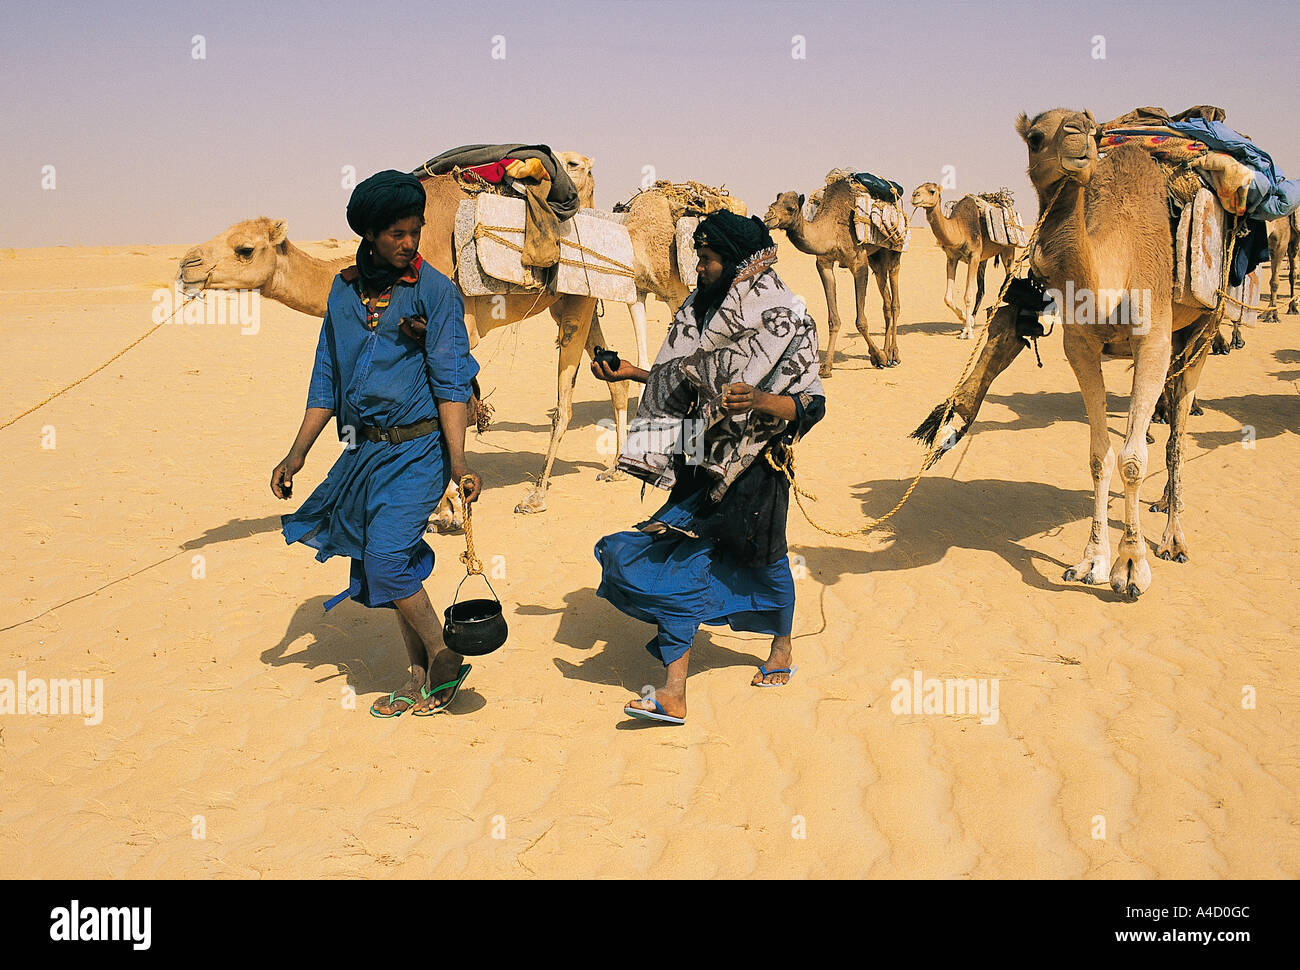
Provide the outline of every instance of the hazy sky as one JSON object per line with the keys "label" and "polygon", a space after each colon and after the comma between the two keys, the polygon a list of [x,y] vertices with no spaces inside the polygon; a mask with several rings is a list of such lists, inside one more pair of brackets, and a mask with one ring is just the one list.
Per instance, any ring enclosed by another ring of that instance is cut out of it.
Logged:
{"label": "hazy sky", "polygon": [[1300,175],[1295,74],[1299,4],[1291,0],[1138,0],[1087,2],[964,0],[765,2],[630,0],[357,3],[220,0],[204,3],[6,2],[1,39],[0,246],[201,242],[240,219],[262,215],[288,219],[292,239],[347,237],[342,166],[354,165],[359,178],[383,168],[410,169],[447,148],[474,142],[540,142],[594,157],[598,205],[608,207],[636,191],[649,164],[658,178],[724,183],[760,214],[781,190],[814,191],[833,166],[872,171],[911,188],[955,166],[958,193],[1011,186],[1027,219],[1036,214],[1014,117],[1058,106],[1090,109],[1100,121],[1142,104],[1177,110],[1201,102],[1224,106],[1231,125],[1255,138],[1290,176]]}

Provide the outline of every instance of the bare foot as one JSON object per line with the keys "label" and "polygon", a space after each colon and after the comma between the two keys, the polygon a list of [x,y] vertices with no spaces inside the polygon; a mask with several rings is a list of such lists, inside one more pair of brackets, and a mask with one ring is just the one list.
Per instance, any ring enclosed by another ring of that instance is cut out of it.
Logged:
{"label": "bare foot", "polygon": [[385,718],[402,714],[416,706],[420,700],[420,689],[424,682],[423,672],[417,673],[413,671],[411,679],[402,687],[375,701],[371,708],[372,713]]}
{"label": "bare foot", "polygon": [[655,704],[656,700],[661,707],[663,713],[673,717],[686,718],[687,711],[685,694],[670,693],[666,688],[656,690],[652,690],[646,696],[635,698],[624,705],[625,709],[634,709],[658,714]]}
{"label": "bare foot", "polygon": [[[463,660],[462,656],[453,652],[449,649],[443,649],[435,657],[424,685],[427,691],[437,686],[454,681],[458,678]],[[417,688],[416,712],[424,714],[439,709],[447,703],[453,693],[454,687],[448,687],[423,697]]]}
{"label": "bare foot", "polygon": [[754,686],[768,685],[772,686],[788,684],[790,680],[792,665],[792,645],[789,635],[782,637],[775,637],[767,661],[761,666],[769,672],[765,676],[763,670],[757,671],[750,683]]}

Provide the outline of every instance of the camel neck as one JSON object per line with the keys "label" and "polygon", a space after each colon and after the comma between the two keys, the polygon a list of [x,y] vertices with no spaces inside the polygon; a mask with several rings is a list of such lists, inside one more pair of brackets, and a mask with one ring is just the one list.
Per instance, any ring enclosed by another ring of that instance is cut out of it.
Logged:
{"label": "camel neck", "polygon": [[331,261],[316,258],[301,250],[286,240],[284,252],[277,257],[276,268],[270,283],[263,287],[263,295],[302,312],[323,318],[327,308],[327,297],[332,285],[333,277],[343,268],[355,262],[351,256]]}
{"label": "camel neck", "polygon": [[1075,281],[1076,286],[1092,285],[1094,281],[1093,239],[1089,236],[1084,205],[1084,188],[1072,179],[1067,179],[1058,191],[1057,186],[1049,186],[1046,191],[1039,193],[1040,213],[1043,206],[1052,206],[1040,228],[1031,265],[1036,273],[1056,283],[1069,279]]}
{"label": "camel neck", "polygon": [[953,231],[952,220],[942,213],[942,197],[938,196],[935,205],[927,209],[926,218],[941,248],[947,250],[961,242]]}

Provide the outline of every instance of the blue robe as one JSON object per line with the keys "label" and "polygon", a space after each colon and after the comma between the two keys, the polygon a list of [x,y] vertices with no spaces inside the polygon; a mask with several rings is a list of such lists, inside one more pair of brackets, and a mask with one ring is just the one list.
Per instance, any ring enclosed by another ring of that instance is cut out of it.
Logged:
{"label": "blue robe", "polygon": [[[341,274],[334,279],[318,344],[306,407],[332,409],[341,441],[350,442],[322,482],[297,512],[281,517],[286,543],[302,542],[316,549],[319,562],[336,555],[352,557],[350,587],[326,605],[327,610],[347,595],[369,607],[387,606],[416,592],[433,570],[434,555],[423,539],[428,520],[449,485],[450,469],[441,431],[398,444],[368,441],[359,428],[403,426],[438,416],[437,399],[468,403],[478,366],[469,351],[462,297],[450,280],[425,262],[412,282],[410,272],[392,287],[390,304],[384,309],[374,330],[368,329],[358,287]],[[423,344],[401,332],[400,320],[416,314],[428,320]]]}

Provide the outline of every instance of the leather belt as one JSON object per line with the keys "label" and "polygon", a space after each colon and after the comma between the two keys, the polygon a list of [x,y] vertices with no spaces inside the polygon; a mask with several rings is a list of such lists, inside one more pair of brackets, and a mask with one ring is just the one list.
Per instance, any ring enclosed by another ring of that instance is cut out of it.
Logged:
{"label": "leather belt", "polygon": [[363,426],[360,431],[363,437],[372,442],[384,442],[392,444],[397,444],[416,439],[430,434],[438,430],[440,424],[436,418],[431,418],[408,425],[388,428],[367,427]]}

